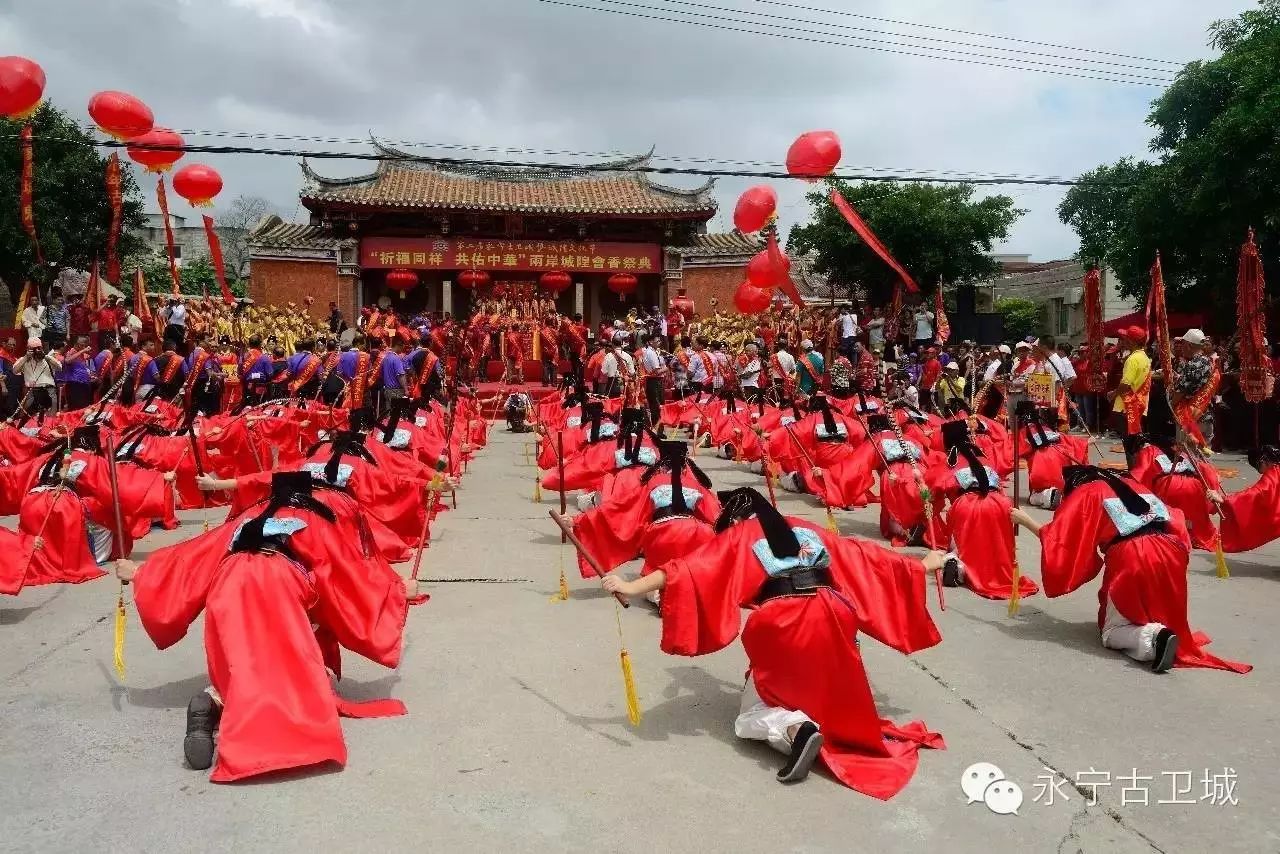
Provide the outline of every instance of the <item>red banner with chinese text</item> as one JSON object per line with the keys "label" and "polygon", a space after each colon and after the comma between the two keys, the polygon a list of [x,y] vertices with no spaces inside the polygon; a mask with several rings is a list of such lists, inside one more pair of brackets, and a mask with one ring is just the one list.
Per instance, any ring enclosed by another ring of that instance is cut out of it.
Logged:
{"label": "red banner with chinese text", "polygon": [[164,176],[160,174],[157,184],[157,202],[164,224],[167,253],[172,283],[172,294],[176,295],[180,294],[180,273],[175,259],[174,246],[174,239],[168,206],[164,180]]}
{"label": "red banner with chinese text", "polygon": [[942,282],[939,281],[935,294],[935,340],[939,346],[945,345],[950,337],[951,329],[948,317],[945,311],[943,288]]}
{"label": "red banner with chinese text", "polygon": [[659,244],[580,241],[559,241],[371,237],[361,240],[360,261],[363,268],[390,268],[507,271],[626,272],[636,274],[662,272],[662,252]]}
{"label": "red banner with chinese text", "polygon": [[146,295],[146,286],[144,272],[140,266],[135,270],[133,286],[134,290],[133,297],[134,301],[133,312],[144,324],[156,325]]}
{"label": "red banner with chinese text", "polygon": [[1086,329],[1088,346],[1087,350],[1088,370],[1086,377],[1087,386],[1090,392],[1097,394],[1105,391],[1107,378],[1103,355],[1103,316],[1101,286],[1101,272],[1094,266],[1087,273],[1084,282],[1084,296]]}
{"label": "red banner with chinese text", "polygon": [[101,288],[99,272],[99,264],[96,256],[91,267],[89,278],[86,287],[84,299],[84,304],[89,311],[96,314],[101,305]]}
{"label": "red banner with chinese text", "polygon": [[226,278],[224,260],[219,238],[215,230],[215,224],[213,218],[207,215],[202,216],[217,280],[219,285],[223,302],[230,305],[235,302],[234,296],[228,285]]}
{"label": "red banner with chinese text", "polygon": [[113,285],[118,285],[120,278],[120,266],[117,247],[121,227],[122,211],[122,183],[119,154],[114,152],[108,157],[106,175],[106,186],[111,212],[111,220],[107,240],[107,266],[106,279]]}
{"label": "red banner with chinese text", "polygon": [[33,206],[33,182],[34,172],[31,124],[26,124],[20,132],[22,165],[21,170],[20,197],[20,217],[22,226],[32,242],[37,263],[43,265],[44,259],[35,226]]}

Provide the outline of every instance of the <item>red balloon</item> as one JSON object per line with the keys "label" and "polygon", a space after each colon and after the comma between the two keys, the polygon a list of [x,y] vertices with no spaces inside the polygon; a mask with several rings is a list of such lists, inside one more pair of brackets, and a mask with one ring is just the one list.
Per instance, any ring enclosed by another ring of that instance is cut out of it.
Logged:
{"label": "red balloon", "polygon": [[146,171],[156,173],[168,171],[184,155],[182,150],[161,150],[146,148],[139,148],[134,146],[158,146],[181,147],[185,143],[180,134],[165,128],[156,127],[149,132],[133,139],[127,149],[128,156],[137,163],[145,167]]}
{"label": "red balloon", "polygon": [[392,270],[387,273],[385,280],[388,287],[399,291],[401,298],[405,297],[407,291],[412,289],[419,284],[419,278],[417,273],[411,270],[398,268]]}
{"label": "red balloon", "polygon": [[38,108],[42,98],[46,80],[43,69],[32,60],[17,56],[0,57],[0,114],[12,120],[20,120],[28,118]]}
{"label": "red balloon", "polygon": [[627,295],[635,291],[638,286],[638,279],[633,274],[627,273],[618,273],[609,277],[607,284],[608,288],[616,294],[624,301]]}
{"label": "red balloon", "polygon": [[770,290],[753,285],[750,281],[743,281],[735,291],[733,299],[735,306],[740,313],[747,314],[760,314],[769,308],[771,301]]}
{"label": "red balloon", "polygon": [[744,234],[757,232],[765,226],[776,211],[778,199],[775,190],[767,185],[757,185],[746,190],[740,197],[735,208],[733,220],[736,228]]}
{"label": "red balloon", "polygon": [[88,112],[99,128],[109,135],[121,140],[129,140],[150,132],[154,125],[154,117],[151,110],[140,100],[129,94],[116,91],[103,91],[95,94],[89,101]]}
{"label": "red balloon", "polygon": [[771,289],[779,285],[780,281],[790,274],[790,260],[783,254],[782,259],[782,270],[777,269],[767,250],[762,250],[752,258],[747,267],[747,280],[757,287]]}
{"label": "red balloon", "polygon": [[194,163],[179,170],[173,177],[172,181],[175,191],[184,198],[194,207],[207,207],[212,205],[213,198],[217,196],[223,186],[222,178],[216,170],[204,164]]}
{"label": "red balloon", "polygon": [[556,294],[562,293],[572,285],[572,279],[570,275],[563,271],[549,271],[541,275],[539,283],[542,288]]}
{"label": "red balloon", "polygon": [[484,271],[472,270],[465,270],[458,277],[458,282],[461,287],[471,289],[484,287],[489,283],[490,277],[488,273]]}
{"label": "red balloon", "polygon": [[842,154],[840,141],[834,131],[812,131],[799,136],[788,150],[786,161],[788,173],[794,177],[801,177],[813,180],[830,175],[839,163]]}

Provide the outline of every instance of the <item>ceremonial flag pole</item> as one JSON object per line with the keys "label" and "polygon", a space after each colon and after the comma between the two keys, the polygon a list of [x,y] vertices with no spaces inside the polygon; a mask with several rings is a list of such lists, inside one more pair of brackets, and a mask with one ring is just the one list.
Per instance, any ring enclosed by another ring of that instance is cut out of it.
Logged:
{"label": "ceremonial flag pole", "polygon": [[[102,431],[112,500],[114,545],[113,552],[117,558],[127,558],[115,455],[115,443],[110,431]],[[113,665],[118,678],[124,682],[126,670],[124,655],[124,646],[126,623],[126,615],[124,599],[124,583],[122,579],[119,584],[114,624]]]}

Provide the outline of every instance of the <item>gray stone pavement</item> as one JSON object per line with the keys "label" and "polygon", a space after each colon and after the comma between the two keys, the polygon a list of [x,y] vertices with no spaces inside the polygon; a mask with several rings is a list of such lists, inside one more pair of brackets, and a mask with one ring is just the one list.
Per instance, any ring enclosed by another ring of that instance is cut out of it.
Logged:
{"label": "gray stone pavement", "polygon": [[[346,769],[222,787],[183,767],[180,748],[186,701],[206,684],[199,623],[178,647],[159,654],[130,615],[127,686],[118,685],[111,670],[113,581],[35,589],[0,602],[0,851],[402,850],[639,851],[661,850],[1041,852],[1280,851],[1276,731],[1280,694],[1273,641],[1280,545],[1231,559],[1232,579],[1214,578],[1212,556],[1196,555],[1191,566],[1192,624],[1214,636],[1214,651],[1255,664],[1251,675],[1183,669],[1158,677],[1099,646],[1095,586],[1060,600],[1031,597],[1012,620],[1003,607],[960,590],[947,591],[948,611],[934,614],[945,638],[939,647],[907,658],[864,638],[862,651],[881,714],[899,720],[921,719],[947,739],[946,751],[922,751],[916,778],[887,804],[855,793],[819,773],[795,788],[773,782],[781,757],[761,744],[738,741],[731,732],[746,660],[739,645],[697,660],[664,656],[657,648],[659,619],[641,602],[622,615],[645,718],[637,729],[626,723],[613,605],[595,583],[579,580],[567,552],[572,600],[553,604],[560,544],[546,513],[556,497],[530,502],[535,470],[521,452],[528,439],[495,429],[490,447],[472,465],[455,511],[443,515],[423,567],[432,601],[411,611],[403,665],[394,673],[349,656],[342,691],[352,697],[397,696],[410,708],[406,718],[344,722],[350,757]],[[994,763],[1025,792],[1019,815],[995,815],[981,803],[968,804],[958,785],[964,768],[981,761]],[[1111,776],[1093,807],[1070,785],[1052,806],[1032,801],[1046,767],[1069,777],[1092,770]],[[1202,775],[1234,768],[1234,806],[1203,803]],[[740,467],[702,455],[699,459],[720,488],[760,482]],[[876,537],[876,508],[837,515],[844,534]],[[146,537],[139,554],[199,531],[205,513],[186,513],[182,530]],[[820,520],[822,510],[804,497],[782,494],[783,511]],[[1036,541],[1025,534],[1018,540],[1022,565],[1038,577]],[[1176,783],[1195,804],[1169,804]],[[1219,464],[1246,470],[1234,457]]]}

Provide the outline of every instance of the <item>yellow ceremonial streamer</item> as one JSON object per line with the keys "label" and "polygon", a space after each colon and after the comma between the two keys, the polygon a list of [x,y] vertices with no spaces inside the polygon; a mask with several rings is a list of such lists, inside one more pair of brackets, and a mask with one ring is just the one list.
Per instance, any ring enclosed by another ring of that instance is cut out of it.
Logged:
{"label": "yellow ceremonial streamer", "polygon": [[126,669],[124,655],[124,647],[126,623],[126,613],[124,599],[124,587],[122,582],[119,590],[114,623],[113,663],[115,671],[121,682],[125,680]]}
{"label": "yellow ceremonial streamer", "polygon": [[615,600],[615,614],[620,646],[620,663],[622,672],[628,719],[632,726],[638,726],[641,720],[641,711],[629,654],[625,646],[621,622],[621,607]]}
{"label": "yellow ceremonial streamer", "polygon": [[569,590],[564,565],[564,544],[562,540],[558,553],[559,575],[559,585],[557,594],[551,597],[550,601],[555,602],[561,602],[569,600]]}
{"label": "yellow ceremonial streamer", "polygon": [[1220,538],[1215,545],[1215,553],[1217,572],[1217,577],[1221,579],[1228,579],[1230,576]]}
{"label": "yellow ceremonial streamer", "polygon": [[1008,605],[1008,617],[1014,617],[1018,615],[1020,608],[1020,569],[1016,555],[1016,544],[1013,561],[1012,590]]}
{"label": "yellow ceremonial streamer", "polygon": [[535,469],[535,482],[532,499],[533,503],[540,503],[542,500],[542,490],[540,482],[540,472]]}
{"label": "yellow ceremonial streamer", "polygon": [[839,534],[839,530],[831,508],[829,506],[826,511],[826,527],[828,531],[834,534]]}

